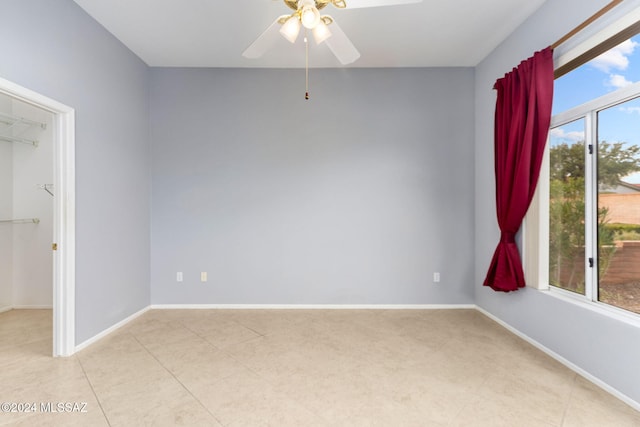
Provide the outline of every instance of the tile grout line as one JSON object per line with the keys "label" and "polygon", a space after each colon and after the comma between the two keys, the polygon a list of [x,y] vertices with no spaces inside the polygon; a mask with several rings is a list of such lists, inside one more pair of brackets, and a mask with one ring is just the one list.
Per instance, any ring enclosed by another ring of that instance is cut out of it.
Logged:
{"label": "tile grout line", "polygon": [[[215,344],[209,341],[206,337],[195,331],[183,322],[183,321],[179,321],[182,327],[183,327],[207,343],[215,349],[221,351],[225,348],[216,346]],[[257,334],[259,336],[255,337],[247,338],[246,340],[231,344],[233,345],[241,344],[260,338],[264,338],[267,336],[260,333],[234,320],[230,321]]]}
{"label": "tile grout line", "polygon": [[88,376],[83,364],[79,357],[75,356],[75,358],[80,366],[87,381],[89,385],[101,411],[102,412],[106,422],[111,427],[111,423],[105,411],[95,390],[91,381]]}
{"label": "tile grout line", "polygon": [[[230,352],[225,348],[218,347],[212,343],[205,337],[190,328],[181,321],[179,321],[182,326],[186,329],[193,333],[200,338],[210,346],[224,355],[230,358],[244,369],[245,369],[257,377],[265,381],[271,385],[270,383],[252,368],[242,363],[234,354]],[[253,332],[259,335],[246,340],[232,344],[235,345],[244,344],[256,340],[263,340],[268,336],[259,332],[248,327],[237,321],[233,319],[230,321]],[[222,378],[219,380],[221,381],[233,375],[229,375]]]}
{"label": "tile grout line", "polygon": [[490,373],[484,379],[481,384],[478,385],[477,388],[472,391],[472,397],[464,404],[462,406],[451,419],[447,422],[447,426],[451,426],[460,416],[464,411],[473,401],[476,396],[475,393],[481,390],[491,377]]}
{"label": "tile grout line", "polygon": [[172,371],[167,368],[142,342],[141,343],[138,339],[134,334],[130,334],[134,339],[153,359],[157,361],[160,366],[173,377],[194,400],[200,404],[203,409],[212,416],[213,419],[221,425],[224,426],[226,425],[220,420],[203,404],[201,400],[196,397],[191,391],[191,390],[184,385],[175,375]]}
{"label": "tile grout line", "polygon": [[[248,371],[267,384],[275,391],[274,384],[266,378],[261,375],[249,366],[247,366],[237,359],[235,355],[224,349],[219,350]],[[316,410],[308,407],[293,396],[291,394],[277,391],[280,394],[301,407],[308,411],[329,426],[330,422],[321,414],[316,412]],[[237,324],[246,328],[260,335],[259,336],[239,343],[233,345],[247,343],[254,340],[265,339],[269,336],[266,334],[262,334],[234,320]]]}
{"label": "tile grout line", "polygon": [[231,319],[232,322],[251,331],[255,333],[259,336],[261,337],[265,337],[267,335],[262,333],[261,333],[246,325],[245,325],[238,321],[234,319]]}
{"label": "tile grout line", "polygon": [[[255,372],[250,368],[241,363],[233,354],[228,352],[225,348],[218,347],[207,339],[207,338],[195,331],[187,325],[182,320],[178,320],[178,323],[184,328],[195,335],[214,350],[231,359],[243,368],[260,378],[262,378],[259,374]],[[261,334],[260,335],[235,344],[241,344],[249,342],[253,340],[262,339],[266,337]],[[219,382],[231,377],[236,374],[230,374],[220,378],[220,379],[214,382]],[[245,327],[234,320],[231,321],[241,326]],[[157,358],[155,359],[166,369],[167,369]],[[147,350],[145,346],[145,350],[151,353],[148,349]],[[144,347],[142,343],[140,344]]]}
{"label": "tile grout line", "polygon": [[[243,368],[260,378],[262,378],[261,376],[249,367],[240,362],[233,354],[229,352],[224,348],[218,347],[203,336],[190,328],[181,321],[179,322],[183,327],[191,332],[215,350],[228,357],[231,359]],[[233,344],[234,345],[247,343],[251,341],[266,338],[261,333],[259,336],[251,338],[241,342]],[[236,374],[231,374],[220,379],[219,381],[223,381],[223,380]],[[231,320],[239,325],[245,327],[234,320]],[[251,330],[256,333],[258,332]]]}
{"label": "tile grout line", "polygon": [[[190,331],[203,340],[212,347],[218,351],[231,359],[244,369],[246,370],[273,388],[274,384],[250,367],[241,362],[235,355],[224,348],[217,347],[200,334],[192,330],[187,324],[186,326],[182,320],[178,322],[186,329]],[[251,341],[267,339],[268,334],[263,334],[243,324],[236,320],[233,319],[230,321],[257,334],[258,336],[233,344],[236,345],[247,343]],[[324,422],[329,423],[323,416],[300,402],[298,400],[287,393],[282,393],[282,395],[304,408],[308,411],[313,414]],[[226,377],[219,380],[221,381],[230,377]]]}
{"label": "tile grout line", "polygon": [[561,427],[564,426],[567,413],[573,397],[575,389],[578,385],[577,386],[578,374],[574,373],[573,381],[570,393],[565,404],[565,405],[559,426]]}

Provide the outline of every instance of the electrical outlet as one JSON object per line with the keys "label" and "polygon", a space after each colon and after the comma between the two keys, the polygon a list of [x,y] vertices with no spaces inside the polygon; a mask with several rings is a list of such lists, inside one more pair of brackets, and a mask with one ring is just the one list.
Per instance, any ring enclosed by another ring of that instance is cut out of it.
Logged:
{"label": "electrical outlet", "polygon": [[183,282],[183,272],[177,272],[176,277],[176,281],[179,282]]}
{"label": "electrical outlet", "polygon": [[438,272],[434,272],[433,275],[433,282],[435,283],[439,283],[440,281],[440,273]]}
{"label": "electrical outlet", "polygon": [[201,282],[207,282],[208,278],[207,277],[207,272],[201,272]]}

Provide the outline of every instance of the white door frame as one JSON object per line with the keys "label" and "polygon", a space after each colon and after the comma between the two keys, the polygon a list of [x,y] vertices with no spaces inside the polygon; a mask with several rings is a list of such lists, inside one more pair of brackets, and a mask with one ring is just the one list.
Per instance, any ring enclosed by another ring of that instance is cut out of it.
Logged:
{"label": "white door frame", "polygon": [[75,110],[54,100],[4,79],[0,78],[0,92],[26,103],[50,112],[54,115],[53,123],[54,167],[54,190],[53,243],[57,244],[57,249],[53,253],[53,356],[71,356],[75,351]]}

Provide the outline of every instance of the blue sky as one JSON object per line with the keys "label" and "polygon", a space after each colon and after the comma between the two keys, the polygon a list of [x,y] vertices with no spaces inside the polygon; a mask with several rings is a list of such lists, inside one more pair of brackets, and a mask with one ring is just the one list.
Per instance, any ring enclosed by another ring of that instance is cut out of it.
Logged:
{"label": "blue sky", "polygon": [[[582,66],[555,81],[554,92],[553,115],[636,82],[640,82],[640,35],[637,35]],[[598,139],[610,142],[624,142],[629,144],[640,145],[640,98],[610,108],[599,113],[598,124]],[[568,143],[584,140],[584,121],[579,121],[551,130],[551,144]],[[626,182],[640,183],[640,173],[624,178]]]}

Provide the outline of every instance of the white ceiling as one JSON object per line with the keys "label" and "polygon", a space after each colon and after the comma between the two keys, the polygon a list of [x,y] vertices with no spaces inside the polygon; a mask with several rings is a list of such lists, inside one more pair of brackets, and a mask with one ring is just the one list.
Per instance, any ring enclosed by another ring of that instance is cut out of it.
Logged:
{"label": "white ceiling", "polygon": [[[287,14],[291,11],[279,0],[73,0],[150,66],[183,67],[270,67],[287,68],[304,67],[304,47],[301,36],[294,46],[282,38],[261,59],[245,59],[241,54],[279,15]],[[330,5],[323,10],[323,14],[330,14],[349,37],[362,55],[351,67],[416,67],[475,66],[542,4],[546,0],[424,0],[420,3],[406,5],[338,10]],[[326,46],[310,43],[310,66],[315,67],[342,67]]]}

